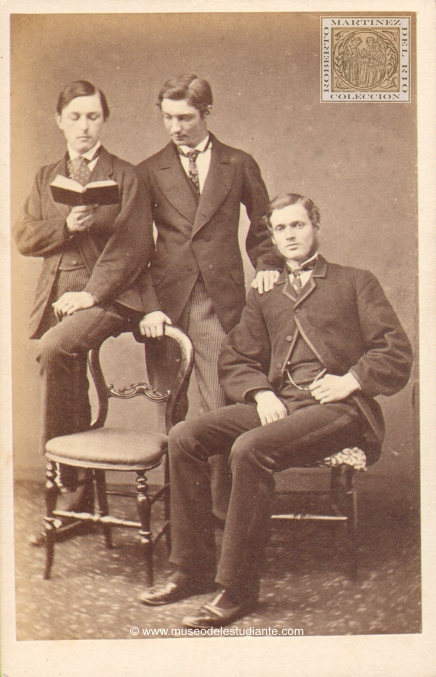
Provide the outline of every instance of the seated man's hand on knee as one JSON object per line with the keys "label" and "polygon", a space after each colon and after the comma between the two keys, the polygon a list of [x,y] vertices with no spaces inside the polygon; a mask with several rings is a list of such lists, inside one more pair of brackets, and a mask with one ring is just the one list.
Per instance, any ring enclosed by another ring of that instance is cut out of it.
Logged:
{"label": "seated man's hand on knee", "polygon": [[316,400],[322,404],[341,401],[345,399],[354,392],[360,389],[360,384],[351,372],[349,372],[342,376],[327,374],[324,377],[314,381],[309,387],[310,392]]}
{"label": "seated man's hand on knee", "polygon": [[56,302],[52,304],[56,317],[59,319],[66,315],[71,315],[76,311],[92,307],[97,304],[97,299],[91,294],[85,291],[80,291],[76,292],[65,292]]}
{"label": "seated man's hand on knee", "polygon": [[287,417],[288,413],[286,407],[273,391],[267,390],[260,390],[253,395],[257,405],[257,410],[262,426],[278,420]]}

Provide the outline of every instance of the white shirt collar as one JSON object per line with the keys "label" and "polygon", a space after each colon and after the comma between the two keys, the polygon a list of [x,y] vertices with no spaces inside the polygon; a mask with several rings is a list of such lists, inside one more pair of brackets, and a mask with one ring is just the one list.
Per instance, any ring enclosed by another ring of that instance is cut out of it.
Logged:
{"label": "white shirt collar", "polygon": [[[194,150],[198,150],[201,154],[205,150],[207,145],[209,144],[208,151],[212,145],[213,144],[209,143],[210,136],[209,133],[203,141],[202,141],[196,146]],[[193,150],[192,148],[188,146],[182,145],[180,147],[184,153],[188,153],[188,152]]]}
{"label": "white shirt collar", "polygon": [[[304,266],[309,263],[310,263],[315,260],[318,256],[318,251],[316,251],[313,255],[306,260],[300,263],[296,268],[301,268],[299,267]],[[290,272],[292,272],[292,270],[291,266],[287,263],[287,266]]]}
{"label": "white shirt collar", "polygon": [[99,140],[95,145],[95,146],[88,151],[84,153],[79,153],[68,144],[67,147],[69,156],[71,160],[73,160],[80,156],[82,156],[86,159],[88,160],[92,160],[96,151],[101,145],[101,141]]}

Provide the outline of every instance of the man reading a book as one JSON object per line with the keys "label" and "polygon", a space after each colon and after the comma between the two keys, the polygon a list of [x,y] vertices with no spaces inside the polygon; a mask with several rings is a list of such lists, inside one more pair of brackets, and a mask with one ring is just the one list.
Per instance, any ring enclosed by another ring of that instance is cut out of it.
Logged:
{"label": "man reading a book", "polygon": [[[110,110],[103,92],[87,81],[74,81],[63,90],[58,99],[56,122],[67,142],[67,152],[60,160],[40,169],[21,215],[13,229],[19,251],[24,255],[44,258],[31,317],[30,337],[40,339],[37,357],[43,386],[42,444],[54,437],[89,429],[91,412],[88,396],[87,351],[100,345],[108,336],[115,336],[126,330],[144,315],[139,283],[153,251],[152,220],[144,188],[133,166],[108,152],[101,144],[100,138]],[[50,186],[58,176],[67,177],[82,185],[103,181],[117,188],[114,199],[97,204],[94,196],[92,204],[78,204],[74,197],[69,202],[67,190],[59,203]],[[66,493],[76,490],[78,477],[75,468],[59,466],[57,480],[61,489]],[[84,491],[79,508],[89,498]]]}

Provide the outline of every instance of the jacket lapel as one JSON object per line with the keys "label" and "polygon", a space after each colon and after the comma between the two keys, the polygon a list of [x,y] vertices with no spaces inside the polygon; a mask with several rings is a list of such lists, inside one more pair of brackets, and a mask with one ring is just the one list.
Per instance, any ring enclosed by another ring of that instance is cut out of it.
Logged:
{"label": "jacket lapel", "polygon": [[102,146],[100,152],[98,160],[93,170],[89,179],[89,182],[102,180],[107,179],[112,177],[114,170],[113,166],[113,162],[111,154]]}
{"label": "jacket lapel", "polygon": [[294,304],[297,300],[297,294],[295,290],[292,286],[289,279],[289,273],[286,264],[284,268],[281,272],[278,281],[276,282],[276,286],[282,284],[284,285],[282,293],[290,299]]}
{"label": "jacket lapel", "polygon": [[180,161],[175,145],[171,141],[164,149],[160,159],[159,170],[156,174],[155,177],[164,195],[175,208],[189,221],[193,224],[195,217],[198,205],[196,198],[187,182],[188,180]]}
{"label": "jacket lapel", "polygon": [[235,167],[231,162],[231,158],[226,148],[211,134],[212,143],[211,160],[209,169],[200,198],[194,222],[193,231],[193,236],[206,224],[221,205],[231,189],[235,172]]}
{"label": "jacket lapel", "polygon": [[300,294],[297,299],[295,306],[296,307],[305,301],[308,297],[316,288],[316,280],[320,278],[324,278],[326,276],[327,268],[327,263],[325,259],[321,256],[319,256],[314,268],[311,276],[307,284],[303,288]]}
{"label": "jacket lapel", "polygon": [[281,273],[279,279],[276,284],[284,284],[283,294],[287,296],[295,305],[295,307],[301,305],[316,288],[316,280],[325,277],[327,272],[327,261],[320,255],[316,263],[311,276],[309,280],[298,295],[290,283],[288,269],[285,267]]}
{"label": "jacket lapel", "polygon": [[[55,165],[48,179],[48,186],[50,185],[57,175],[68,176],[67,165],[67,155],[65,154],[63,158]],[[53,206],[61,215],[65,220],[70,212],[70,208],[66,205],[59,203],[55,202],[52,197],[50,187],[47,192],[50,201]]]}

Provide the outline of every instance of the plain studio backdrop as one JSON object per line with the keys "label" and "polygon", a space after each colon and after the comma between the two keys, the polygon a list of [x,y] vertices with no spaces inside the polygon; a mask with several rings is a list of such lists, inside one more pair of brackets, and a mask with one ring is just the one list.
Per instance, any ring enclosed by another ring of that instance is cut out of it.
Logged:
{"label": "plain studio backdrop", "polygon": [[[320,15],[315,13],[205,13],[189,14],[92,14],[12,15],[11,35],[12,175],[12,219],[16,217],[39,167],[58,160],[66,150],[63,136],[55,124],[55,107],[60,90],[75,79],[88,79],[105,92],[111,111],[102,139],[109,151],[135,164],[162,148],[168,141],[156,103],[159,87],[168,78],[181,72],[192,72],[211,81],[215,102],[208,126],[222,142],[248,151],[258,162],[271,197],[285,190],[310,196],[321,208],[321,252],[333,262],[369,269],[378,277],[415,347],[417,343],[417,237],[416,118],[414,64],[412,59],[412,103],[320,103]],[[27,323],[42,260],[21,257],[13,246],[13,299],[14,461],[16,477],[43,480],[45,463],[39,452],[40,391],[35,341],[28,341]],[[416,377],[405,390],[391,398],[379,397],[385,414],[387,432],[382,459],[361,481],[368,489],[379,489],[402,504],[406,512],[417,497],[419,470],[416,413]],[[102,352],[113,383],[130,384],[130,362],[142,362],[142,348],[128,335],[121,337],[122,353],[111,338]],[[126,424],[139,427],[145,423],[137,407]],[[247,219],[242,209],[242,239],[246,233]],[[246,260],[247,285],[254,271]]]}

